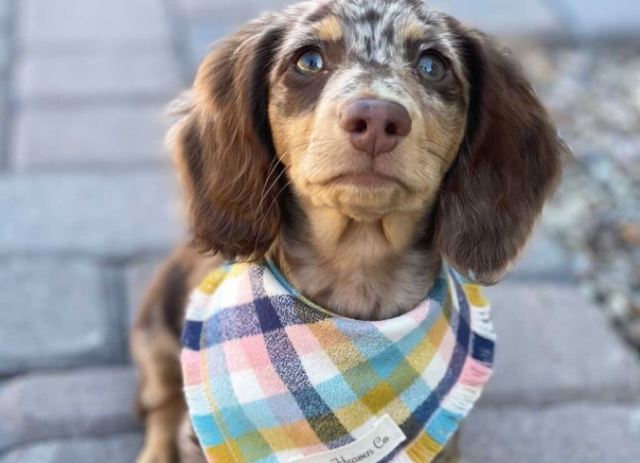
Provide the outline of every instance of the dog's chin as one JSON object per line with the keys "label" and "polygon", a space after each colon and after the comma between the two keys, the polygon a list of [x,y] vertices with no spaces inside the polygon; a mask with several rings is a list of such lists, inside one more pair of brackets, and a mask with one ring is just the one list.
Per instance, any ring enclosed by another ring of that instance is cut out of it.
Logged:
{"label": "dog's chin", "polygon": [[323,185],[309,185],[301,191],[302,196],[306,197],[312,206],[320,208],[330,208],[343,215],[360,222],[374,222],[400,209],[403,197],[403,189],[396,183],[390,180],[373,178],[369,176],[354,175],[356,176],[342,176],[331,182]]}

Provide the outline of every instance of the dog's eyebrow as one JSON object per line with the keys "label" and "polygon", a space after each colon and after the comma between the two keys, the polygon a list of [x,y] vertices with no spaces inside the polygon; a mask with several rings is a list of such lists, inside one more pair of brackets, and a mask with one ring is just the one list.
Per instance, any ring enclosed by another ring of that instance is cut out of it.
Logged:
{"label": "dog's eyebrow", "polygon": [[312,30],[319,40],[328,42],[331,41],[336,42],[342,40],[344,32],[342,22],[334,15],[323,17],[325,18],[312,24]]}
{"label": "dog's eyebrow", "polygon": [[419,40],[423,40],[426,38],[427,28],[426,24],[420,22],[415,20],[411,20],[404,24],[399,30],[402,37],[407,41],[412,40],[418,41]]}

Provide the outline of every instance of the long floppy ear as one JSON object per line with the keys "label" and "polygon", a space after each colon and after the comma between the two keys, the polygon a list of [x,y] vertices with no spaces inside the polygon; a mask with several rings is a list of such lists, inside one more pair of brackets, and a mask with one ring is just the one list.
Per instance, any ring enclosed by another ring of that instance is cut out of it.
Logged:
{"label": "long floppy ear", "polygon": [[203,252],[216,252],[228,259],[245,258],[257,258],[267,250],[276,236],[280,222],[280,207],[277,201],[278,185],[266,186],[269,174],[273,182],[278,176],[269,169],[278,167],[274,151],[268,117],[268,78],[274,55],[283,35],[283,29],[279,27],[277,17],[267,16],[248,25],[216,46],[199,68],[192,90],[178,110],[183,115],[170,132],[168,140],[179,166],[189,205],[190,225],[194,244]]}
{"label": "long floppy ear", "polygon": [[453,27],[459,30],[459,46],[463,56],[470,88],[470,97],[466,133],[458,156],[444,182],[436,215],[435,243],[443,257],[457,269],[480,283],[494,284],[516,259],[524,246],[547,198],[553,190],[561,174],[562,159],[567,149],[559,138],[544,109],[517,65],[497,48],[493,42],[481,33],[463,29],[453,20]]}

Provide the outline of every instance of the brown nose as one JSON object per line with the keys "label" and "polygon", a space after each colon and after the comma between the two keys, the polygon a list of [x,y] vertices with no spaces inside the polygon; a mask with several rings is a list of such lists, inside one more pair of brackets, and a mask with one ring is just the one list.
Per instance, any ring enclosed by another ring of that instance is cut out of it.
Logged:
{"label": "brown nose", "polygon": [[361,99],[350,103],[344,110],[340,116],[340,126],[350,134],[351,143],[356,149],[366,152],[372,156],[392,151],[401,139],[409,134],[412,126],[412,122],[408,112],[404,106],[394,102],[371,99]]}

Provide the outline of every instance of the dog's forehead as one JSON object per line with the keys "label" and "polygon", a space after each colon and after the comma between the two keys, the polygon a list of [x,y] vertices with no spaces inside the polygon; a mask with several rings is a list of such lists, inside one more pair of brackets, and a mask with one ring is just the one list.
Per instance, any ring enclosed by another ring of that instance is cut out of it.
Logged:
{"label": "dog's forehead", "polygon": [[324,2],[315,3],[304,16],[300,17],[292,29],[286,44],[286,48],[294,48],[297,43],[302,43],[305,38],[314,38],[326,42],[340,42],[351,58],[370,63],[392,63],[403,57],[399,52],[407,47],[426,41],[438,42],[446,54],[453,54],[454,49],[447,37],[446,23],[439,14],[428,11],[420,0],[331,0]]}

